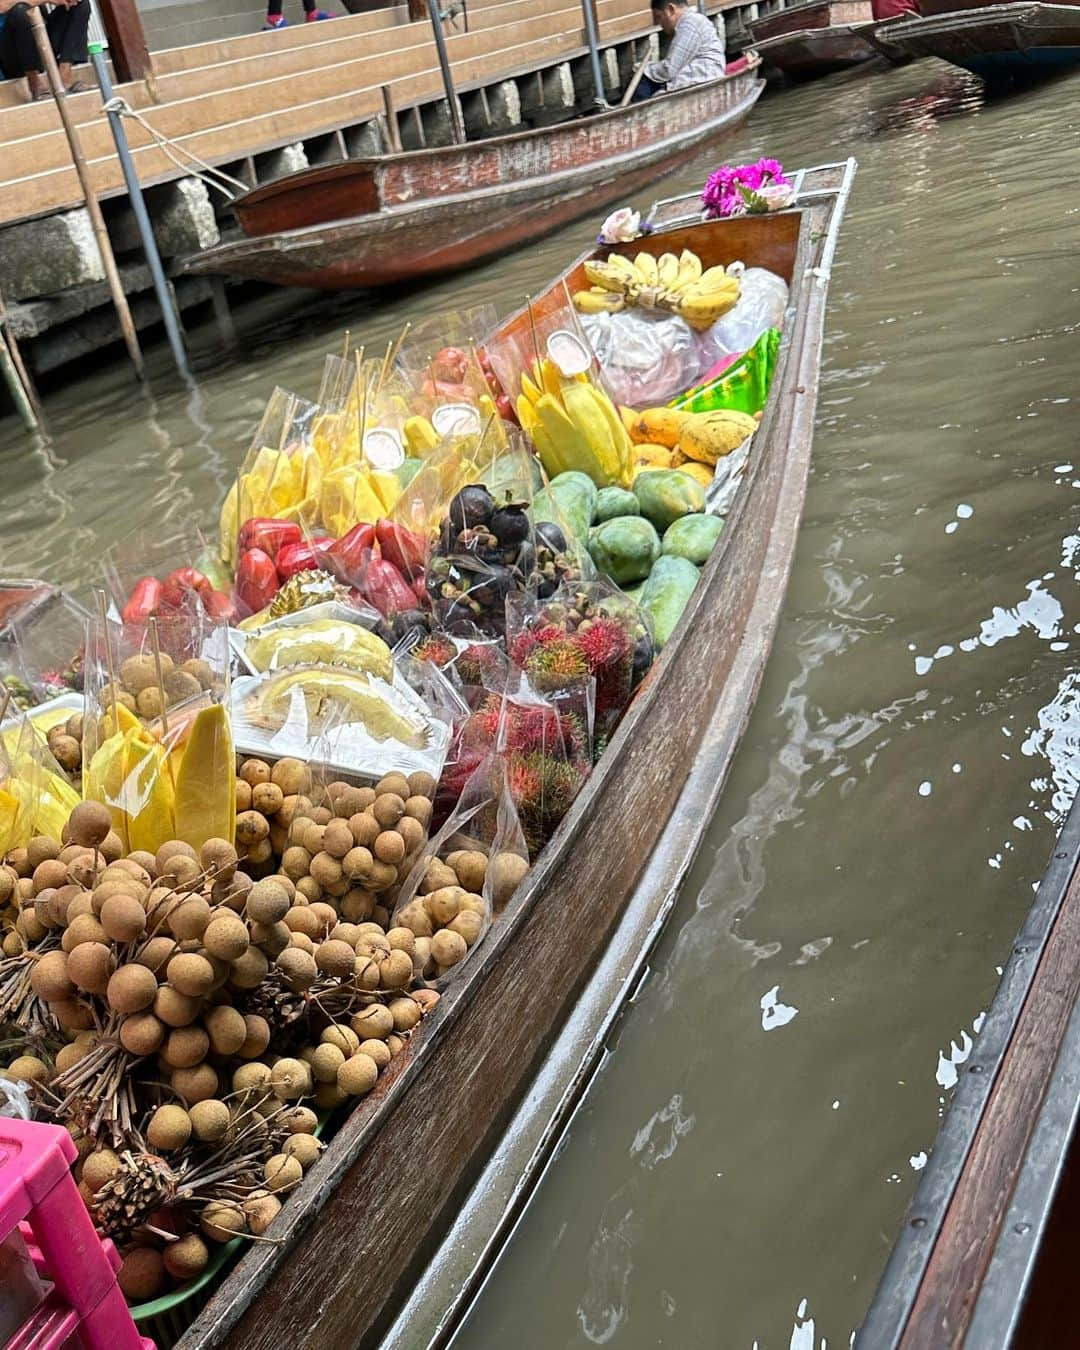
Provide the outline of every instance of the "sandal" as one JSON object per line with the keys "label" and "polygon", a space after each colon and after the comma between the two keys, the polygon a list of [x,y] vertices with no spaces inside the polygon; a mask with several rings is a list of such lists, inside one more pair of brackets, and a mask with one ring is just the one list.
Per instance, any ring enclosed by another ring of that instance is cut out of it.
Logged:
{"label": "sandal", "polygon": [[31,96],[31,101],[35,102],[42,101],[49,99],[52,97],[50,89],[46,88],[46,89],[39,90]]}
{"label": "sandal", "polygon": [[83,93],[92,92],[92,86],[88,83],[80,79],[76,79],[71,85],[67,87],[66,92],[69,96]]}

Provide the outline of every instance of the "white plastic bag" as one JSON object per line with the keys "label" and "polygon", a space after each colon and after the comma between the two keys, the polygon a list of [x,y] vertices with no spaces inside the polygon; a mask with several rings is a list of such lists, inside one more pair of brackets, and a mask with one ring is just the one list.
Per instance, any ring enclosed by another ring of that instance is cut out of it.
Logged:
{"label": "white plastic bag", "polygon": [[740,355],[749,350],[768,328],[781,327],[788,300],[788,286],[782,277],[763,268],[751,267],[742,272],[740,296],[736,304],[703,334],[698,335],[699,353],[703,373],[726,357]]}
{"label": "white plastic bag", "polygon": [[708,366],[703,364],[697,336],[683,319],[670,313],[634,310],[583,316],[581,321],[587,337],[601,365],[606,382],[616,402],[636,408],[661,406],[694,383]]}

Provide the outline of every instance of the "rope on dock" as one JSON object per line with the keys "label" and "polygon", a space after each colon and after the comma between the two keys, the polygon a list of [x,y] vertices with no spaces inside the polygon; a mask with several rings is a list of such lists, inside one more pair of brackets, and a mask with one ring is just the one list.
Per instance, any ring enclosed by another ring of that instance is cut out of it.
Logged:
{"label": "rope on dock", "polygon": [[[242,194],[249,190],[247,185],[208,163],[196,154],[158,131],[122,97],[117,96],[103,103],[102,111],[106,116],[110,113],[132,118],[148,133],[156,145],[182,173],[195,177],[204,183],[208,188],[219,192],[231,202],[237,194],[224,185],[228,184]],[[186,156],[190,163],[185,164],[179,155]]]}

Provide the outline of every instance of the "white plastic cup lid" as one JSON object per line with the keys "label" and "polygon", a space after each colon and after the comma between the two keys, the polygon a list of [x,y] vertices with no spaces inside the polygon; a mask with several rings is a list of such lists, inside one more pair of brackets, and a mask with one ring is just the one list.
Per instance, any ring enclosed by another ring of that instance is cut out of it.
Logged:
{"label": "white plastic cup lid", "polygon": [[431,421],[436,431],[441,435],[478,433],[482,427],[478,410],[470,404],[443,404],[433,411]]}
{"label": "white plastic cup lid", "polygon": [[390,428],[373,428],[365,433],[363,444],[364,455],[370,465],[379,470],[394,470],[405,460],[405,450],[398,432]]}
{"label": "white plastic cup lid", "polygon": [[549,335],[546,342],[548,355],[564,376],[569,377],[588,372],[592,365],[592,354],[584,342],[574,333],[568,330],[556,330]]}

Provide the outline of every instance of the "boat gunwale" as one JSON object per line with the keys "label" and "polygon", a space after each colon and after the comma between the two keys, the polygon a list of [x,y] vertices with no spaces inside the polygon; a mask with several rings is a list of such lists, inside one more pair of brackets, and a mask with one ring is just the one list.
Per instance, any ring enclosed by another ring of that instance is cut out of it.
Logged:
{"label": "boat gunwale", "polygon": [[[288,1259],[329,1204],[338,1185],[377,1136],[404,1096],[422,1080],[434,1047],[463,1015],[545,894],[554,875],[566,863],[586,825],[606,806],[605,787],[623,769],[635,732],[666,693],[664,672],[673,665],[693,629],[695,617],[709,604],[718,580],[739,547],[739,525],[750,509],[766,455],[751,456],[746,479],[733,504],[725,529],[677,626],[577,799],[478,951],[423,1025],[424,1035],[413,1052],[411,1044],[369,1096],[357,1104],[342,1123],[320,1161],[283,1210],[276,1244],[259,1246],[244,1255],[179,1342],[176,1350],[194,1350],[217,1344],[231,1334],[275,1270]],[[815,279],[810,266],[812,210],[800,209],[776,213],[775,219],[800,217],[793,248],[790,305],[796,311],[813,303]],[[791,353],[796,325],[785,325],[774,384],[777,397],[769,399],[759,432],[768,442],[787,413],[780,406],[790,397]],[[534,300],[534,309],[596,249],[583,253]],[[519,316],[510,315],[499,326],[507,328]],[[667,231],[658,231],[651,239],[662,239]],[[791,453],[785,445],[777,454]]]}
{"label": "boat gunwale", "polygon": [[926,1273],[1024,1007],[1035,984],[1040,964],[1080,861],[1080,797],[1078,793],[1058,837],[1032,903],[1024,917],[972,1051],[950,1101],[948,1109],[857,1338],[860,1350],[899,1350]]}
{"label": "boat gunwale", "polygon": [[[353,157],[330,164],[299,170],[253,188],[230,203],[234,209],[243,204],[259,204],[293,189],[299,180],[314,182],[342,176],[346,167],[374,174],[389,164],[412,164],[458,158],[471,152],[493,146],[502,147],[567,134],[587,123],[590,127],[604,124],[616,118],[640,116],[643,120],[656,109],[670,105],[672,101],[700,95],[703,90],[719,88],[753,74],[761,63],[749,50],[741,67],[716,79],[657,95],[649,99],[574,118],[544,127],[530,128],[445,146],[435,146],[371,156]],[[831,3],[831,0],[811,0],[812,4]]]}
{"label": "boat gunwale", "polygon": [[1043,3],[1039,0],[1016,0],[1012,3],[1000,3],[895,21],[889,27],[887,37],[879,39],[886,45],[902,45],[906,39],[916,40],[925,36],[949,35],[970,29],[1015,28],[1019,27],[1037,31],[1043,25],[1042,21],[1073,17],[1080,25],[1080,5]]}

